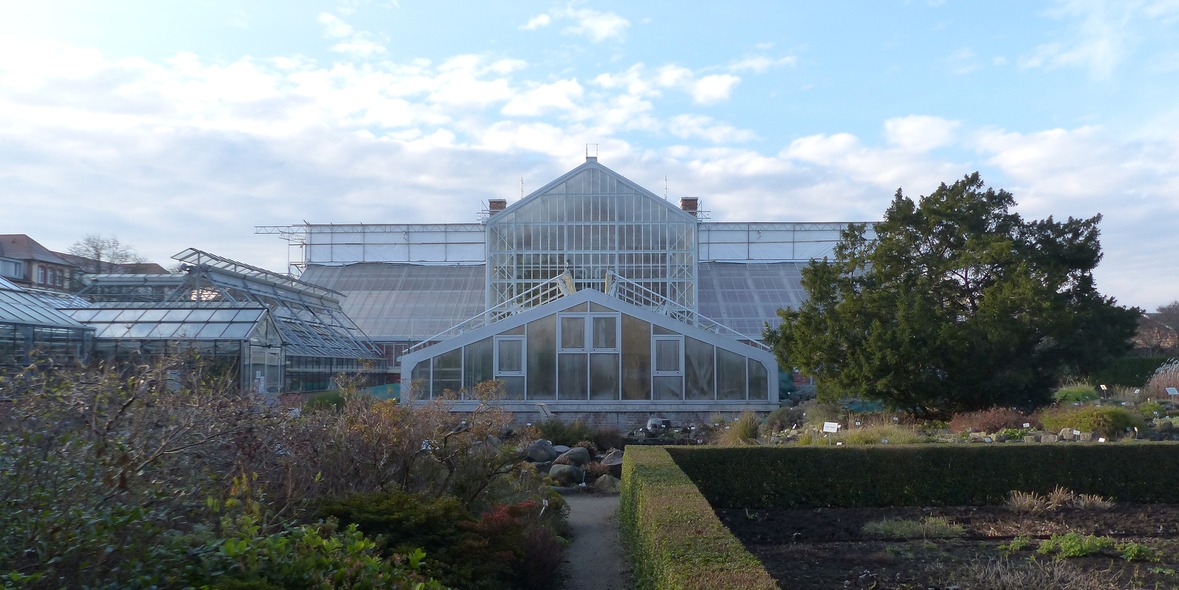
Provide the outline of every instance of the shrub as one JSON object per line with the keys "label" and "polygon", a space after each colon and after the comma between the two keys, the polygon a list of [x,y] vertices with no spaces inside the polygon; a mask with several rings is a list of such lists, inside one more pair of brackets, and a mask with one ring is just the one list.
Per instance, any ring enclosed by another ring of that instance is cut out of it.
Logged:
{"label": "shrub", "polygon": [[1047,431],[1056,431],[1067,428],[1075,429],[1084,432],[1093,432],[1110,438],[1124,434],[1128,428],[1145,427],[1143,419],[1122,406],[1089,406],[1061,406],[1044,409],[1039,416],[1039,420]]}
{"label": "shrub", "polygon": [[310,412],[326,410],[342,410],[346,403],[345,397],[339,390],[334,390],[315,394],[304,403],[302,410],[305,412]]}
{"label": "shrub", "polygon": [[779,407],[769,414],[764,425],[765,435],[775,434],[789,430],[804,423],[804,411],[799,407]]}
{"label": "shrub", "polygon": [[1053,398],[1057,404],[1086,402],[1098,399],[1100,396],[1098,390],[1089,384],[1081,383],[1076,384],[1067,385],[1057,389],[1053,394]]}
{"label": "shrub", "polygon": [[570,446],[588,446],[592,449],[603,450],[623,447],[625,438],[617,429],[609,428],[597,429],[591,427],[580,419],[567,423],[558,418],[551,418],[535,425],[541,437],[549,440],[554,444]]}
{"label": "shrub", "polygon": [[1029,418],[1016,410],[1008,408],[993,407],[988,409],[971,412],[966,412],[954,414],[949,424],[951,431],[956,432],[975,432],[996,433],[1002,430],[1010,428],[1018,429],[1023,427],[1023,424],[1032,422]]}

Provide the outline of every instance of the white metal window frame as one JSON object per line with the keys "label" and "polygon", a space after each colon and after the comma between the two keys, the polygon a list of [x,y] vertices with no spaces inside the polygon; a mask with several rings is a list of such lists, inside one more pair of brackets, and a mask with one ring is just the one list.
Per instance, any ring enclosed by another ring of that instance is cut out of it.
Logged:
{"label": "white metal window frame", "polygon": [[[522,377],[527,374],[527,355],[526,336],[522,335],[496,335],[493,340],[494,344],[493,349],[493,361],[494,375],[497,377],[503,376]],[[501,370],[500,358],[501,348],[501,343],[514,342],[518,343],[520,351],[520,368],[516,371],[509,371]]]}
{"label": "white metal window frame", "polygon": [[[671,335],[667,334],[652,335],[651,346],[651,366],[652,376],[658,377],[665,376],[673,377],[678,376],[683,376],[684,372],[684,336],[680,334]],[[659,342],[676,342],[677,354],[675,358],[677,369],[673,371],[660,370],[659,353]]]}

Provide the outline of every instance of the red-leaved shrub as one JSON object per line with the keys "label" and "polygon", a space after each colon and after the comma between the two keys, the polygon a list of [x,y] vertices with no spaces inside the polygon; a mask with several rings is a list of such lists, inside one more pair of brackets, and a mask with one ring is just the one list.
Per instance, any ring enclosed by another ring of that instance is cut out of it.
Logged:
{"label": "red-leaved shrub", "polygon": [[1013,409],[1007,408],[994,407],[988,409],[954,414],[949,425],[952,432],[981,432],[994,433],[1007,428],[1022,428],[1023,424],[1034,422],[1031,418]]}

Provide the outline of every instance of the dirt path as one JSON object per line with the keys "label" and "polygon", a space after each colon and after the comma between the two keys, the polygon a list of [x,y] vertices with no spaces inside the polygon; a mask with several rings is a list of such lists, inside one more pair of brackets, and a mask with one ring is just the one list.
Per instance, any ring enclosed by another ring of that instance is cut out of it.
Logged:
{"label": "dirt path", "polygon": [[573,540],[567,549],[563,570],[565,583],[564,590],[626,590],[633,587],[628,559],[625,554],[618,526],[619,495],[574,494],[565,497],[570,506],[569,523]]}

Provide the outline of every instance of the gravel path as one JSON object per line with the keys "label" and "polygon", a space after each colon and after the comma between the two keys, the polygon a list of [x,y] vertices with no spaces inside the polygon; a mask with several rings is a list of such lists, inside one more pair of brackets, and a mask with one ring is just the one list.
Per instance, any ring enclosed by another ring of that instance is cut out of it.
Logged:
{"label": "gravel path", "polygon": [[564,590],[626,590],[633,587],[629,562],[623,548],[617,515],[620,497],[616,495],[575,494],[564,496],[570,506],[569,523],[571,529],[572,541],[566,552],[563,573],[565,582]]}

